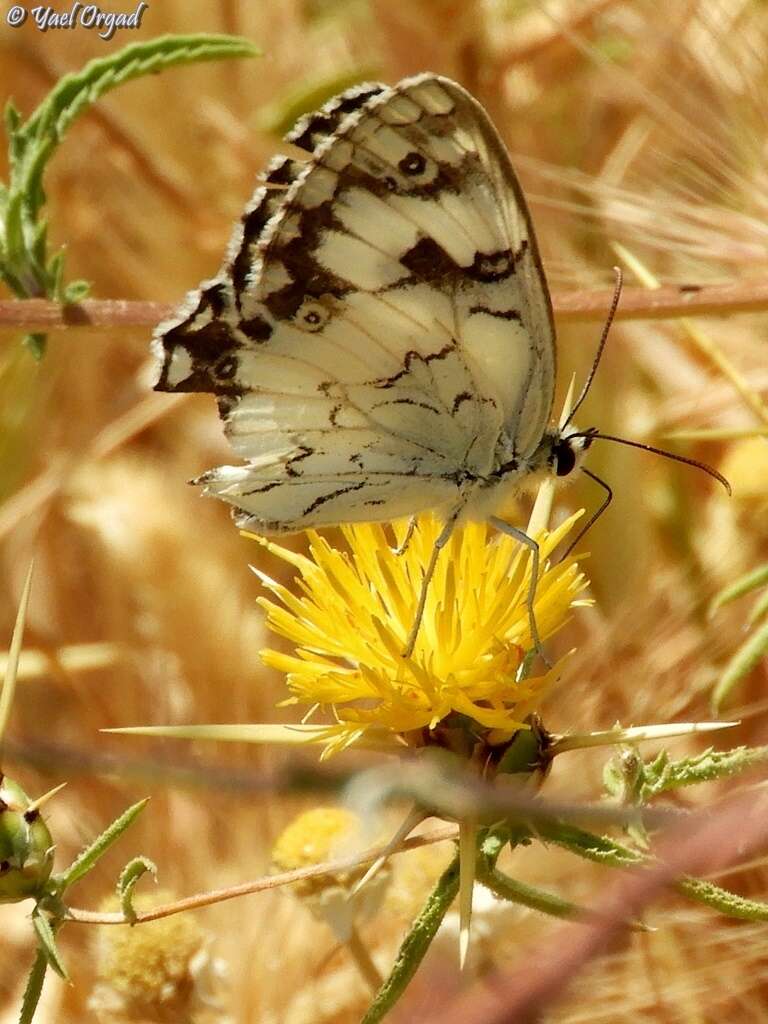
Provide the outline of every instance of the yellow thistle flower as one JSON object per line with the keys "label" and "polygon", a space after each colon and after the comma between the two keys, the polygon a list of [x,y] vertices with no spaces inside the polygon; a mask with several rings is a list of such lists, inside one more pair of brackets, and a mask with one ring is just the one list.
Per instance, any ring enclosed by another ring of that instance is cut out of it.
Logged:
{"label": "yellow thistle flower", "polygon": [[[428,741],[424,730],[433,730],[451,714],[458,714],[502,735],[516,732],[537,705],[554,673],[521,679],[521,668],[531,642],[527,597],[529,589],[530,556],[512,537],[492,533],[485,523],[470,523],[456,529],[437,563],[412,656],[401,655],[415,616],[422,579],[440,529],[440,522],[428,514],[420,517],[404,554],[399,554],[391,547],[383,525],[361,524],[341,527],[349,551],[333,547],[328,540],[310,531],[310,558],[251,534],[267,550],[299,569],[299,597],[257,569],[256,574],[281,604],[261,597],[270,628],[297,645],[295,655],[269,649],[262,652],[264,663],[286,673],[291,696],[285,703],[331,708],[337,722],[325,734],[324,757],[382,730],[415,746]],[[576,514],[554,531],[539,531],[541,562],[535,601],[535,617],[542,639],[551,635],[563,625],[586,582],[572,557],[550,567],[548,557],[578,519]],[[404,537],[405,525],[394,527],[398,544]]]}
{"label": "yellow thistle flower", "polygon": [[[271,857],[274,870],[279,872],[320,865],[360,850],[367,845],[361,820],[351,811],[338,807],[320,807],[302,813],[285,828],[274,844]],[[372,917],[378,909],[388,884],[390,873],[386,866],[378,873],[373,883],[355,893],[355,887],[364,874],[367,866],[362,865],[352,869],[301,879],[292,883],[292,893],[304,902],[315,916],[329,924],[340,942],[349,942],[356,922]]]}
{"label": "yellow thistle flower", "polygon": [[[89,1000],[89,1006],[100,1020],[174,1022],[191,1020],[218,1019],[220,978],[223,972],[222,962],[213,959],[208,950],[208,938],[197,921],[188,914],[180,914],[130,928],[124,927],[106,928],[99,931],[95,949],[97,982]],[[158,890],[150,894],[139,894],[133,902],[137,910],[144,910],[171,900],[172,894]],[[114,896],[103,902],[104,911],[114,911],[120,906]]]}

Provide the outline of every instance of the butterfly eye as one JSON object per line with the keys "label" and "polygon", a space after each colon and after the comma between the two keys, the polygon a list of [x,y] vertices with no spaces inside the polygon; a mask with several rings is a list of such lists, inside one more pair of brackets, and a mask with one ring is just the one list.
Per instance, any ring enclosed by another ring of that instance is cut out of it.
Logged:
{"label": "butterfly eye", "polygon": [[576,462],[576,455],[572,447],[567,442],[563,442],[555,448],[556,470],[556,476],[561,477],[569,475],[574,469]]}
{"label": "butterfly eye", "polygon": [[318,332],[324,327],[328,320],[330,315],[327,309],[319,303],[312,301],[305,301],[300,308],[296,316],[297,320],[305,330],[312,332]]}
{"label": "butterfly eye", "polygon": [[233,378],[238,368],[238,361],[236,357],[232,355],[224,355],[215,366],[214,371],[217,378],[227,380]]}

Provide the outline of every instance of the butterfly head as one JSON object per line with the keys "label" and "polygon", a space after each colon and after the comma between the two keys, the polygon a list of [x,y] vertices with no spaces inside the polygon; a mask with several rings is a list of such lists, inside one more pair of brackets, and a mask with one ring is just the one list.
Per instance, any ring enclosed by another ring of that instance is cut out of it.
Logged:
{"label": "butterfly head", "polygon": [[550,474],[560,479],[571,476],[575,471],[581,468],[586,452],[591,445],[597,431],[593,428],[582,432],[570,427],[565,434],[559,427],[545,433],[543,445],[546,452],[546,463]]}

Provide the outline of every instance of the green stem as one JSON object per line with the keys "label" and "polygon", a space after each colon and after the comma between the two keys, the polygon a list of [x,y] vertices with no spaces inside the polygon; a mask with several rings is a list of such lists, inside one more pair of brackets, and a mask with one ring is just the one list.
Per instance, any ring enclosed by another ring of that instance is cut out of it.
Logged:
{"label": "green stem", "polygon": [[38,948],[25,990],[18,1024],[31,1024],[36,1009],[40,999],[47,966],[47,960],[42,950]]}
{"label": "green stem", "polygon": [[681,894],[706,905],[729,917],[754,921],[768,921],[768,903],[752,900],[738,895],[702,879],[687,877],[677,882],[676,887]]}
{"label": "green stem", "polygon": [[478,872],[478,880],[499,898],[548,915],[566,919],[588,915],[588,910],[571,902],[519,881],[494,868],[489,871]]}
{"label": "green stem", "polygon": [[[414,976],[432,942],[443,919],[459,890],[460,869],[458,851],[452,861],[438,881],[400,947],[390,975],[381,987],[360,1024],[378,1024],[397,1002]],[[477,843],[477,872],[485,875],[494,870],[497,859],[506,845],[514,846],[527,841],[529,834],[526,828],[504,826],[480,831]]]}
{"label": "green stem", "polygon": [[458,852],[438,881],[400,947],[390,975],[381,987],[360,1024],[378,1024],[396,1003],[413,977],[434,938],[443,919],[459,889],[459,857]]}

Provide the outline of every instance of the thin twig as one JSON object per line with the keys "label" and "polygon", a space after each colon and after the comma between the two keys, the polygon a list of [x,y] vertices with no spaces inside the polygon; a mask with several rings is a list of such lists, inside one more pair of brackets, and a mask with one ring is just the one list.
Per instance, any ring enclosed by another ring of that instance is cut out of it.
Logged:
{"label": "thin twig", "polygon": [[[387,848],[387,844],[381,844],[356,856],[315,866],[262,877],[242,884],[201,893],[167,904],[147,909],[139,913],[129,923],[122,913],[94,912],[72,907],[67,908],[66,920],[75,923],[98,924],[138,924],[211,905],[242,896],[280,887],[299,880],[333,874],[366,864],[378,858]],[[410,837],[392,855],[430,844],[457,838],[459,828],[455,825],[444,825],[422,834]]]}
{"label": "thin twig", "polygon": [[[89,300],[66,306],[42,299],[0,301],[0,331],[51,332],[70,329],[86,330],[111,329],[148,329],[172,315],[178,305],[146,301],[112,300]],[[616,316],[617,320],[670,319],[695,315],[728,315],[740,312],[763,312],[768,310],[768,281],[751,281],[720,285],[665,286],[654,290],[626,287]],[[560,292],[553,295],[554,311],[561,321],[602,321],[614,295],[611,289]]]}

